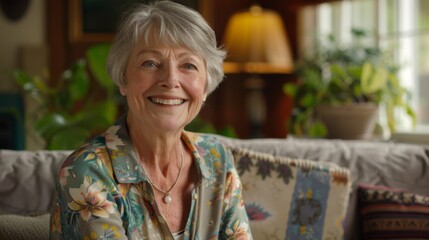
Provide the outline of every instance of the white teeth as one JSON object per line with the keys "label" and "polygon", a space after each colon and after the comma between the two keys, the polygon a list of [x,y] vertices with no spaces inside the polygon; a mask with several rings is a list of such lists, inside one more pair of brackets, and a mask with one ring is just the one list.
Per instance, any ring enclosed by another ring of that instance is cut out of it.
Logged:
{"label": "white teeth", "polygon": [[154,98],[150,98],[151,101],[155,103],[166,105],[178,105],[183,103],[184,101],[185,100],[177,99],[168,99]]}

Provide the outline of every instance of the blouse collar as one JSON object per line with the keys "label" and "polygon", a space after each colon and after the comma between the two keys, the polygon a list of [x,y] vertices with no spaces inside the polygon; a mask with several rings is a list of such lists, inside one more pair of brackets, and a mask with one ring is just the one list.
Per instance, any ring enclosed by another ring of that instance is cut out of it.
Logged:
{"label": "blouse collar", "polygon": [[[147,177],[135,156],[128,132],[125,115],[119,119],[114,125],[107,129],[104,135],[106,141],[106,145],[111,159],[114,172],[116,178],[119,183],[137,183],[143,181],[147,181]],[[200,175],[204,178],[210,179],[214,177],[203,156],[203,150],[199,147],[198,142],[202,141],[202,137],[198,134],[184,131],[182,134],[182,138],[192,153],[197,167],[198,175]]]}

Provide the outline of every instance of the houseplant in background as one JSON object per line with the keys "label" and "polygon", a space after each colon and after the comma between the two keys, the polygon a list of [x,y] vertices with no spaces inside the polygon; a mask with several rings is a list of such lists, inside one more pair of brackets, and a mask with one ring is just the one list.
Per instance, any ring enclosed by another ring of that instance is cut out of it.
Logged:
{"label": "houseplant in background", "polygon": [[[405,111],[415,124],[415,115],[407,100],[409,98],[407,90],[398,82],[398,66],[394,65],[388,51],[375,46],[368,46],[363,43],[369,32],[359,29],[351,29],[354,42],[351,46],[341,46],[334,37],[329,36],[327,43],[319,45],[315,53],[299,61],[296,68],[297,82],[284,84],[284,92],[292,98],[294,104],[291,117],[288,121],[289,132],[295,136],[336,138],[351,139],[372,138],[374,129],[382,129],[377,123],[378,110],[384,109],[385,116],[389,131],[392,133],[396,131],[395,111]],[[356,126],[360,123],[368,124],[363,126]],[[364,116],[363,120],[356,118]]]}
{"label": "houseplant in background", "polygon": [[99,133],[114,122],[121,107],[121,98],[118,93],[114,84],[110,78],[105,68],[106,57],[110,48],[110,44],[97,44],[88,48],[86,52],[85,58],[79,60],[72,64],[55,83],[55,87],[47,84],[48,76],[43,79],[39,76],[31,76],[27,73],[21,70],[14,71],[13,75],[15,80],[18,85],[24,92],[29,94],[40,103],[39,108],[33,113],[36,120],[34,128],[37,133],[41,135],[45,142],[47,149],[75,149],[80,146],[89,138],[95,134]]}

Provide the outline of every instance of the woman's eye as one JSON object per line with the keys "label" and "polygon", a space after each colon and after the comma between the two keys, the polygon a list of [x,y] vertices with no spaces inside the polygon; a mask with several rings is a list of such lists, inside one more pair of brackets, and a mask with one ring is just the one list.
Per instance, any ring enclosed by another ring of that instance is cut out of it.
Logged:
{"label": "woman's eye", "polygon": [[143,66],[149,68],[153,68],[157,66],[157,63],[151,60],[147,60],[149,61],[144,61],[142,65]]}
{"label": "woman's eye", "polygon": [[186,64],[184,64],[184,66],[186,69],[193,70],[197,70],[197,68],[194,64],[188,63]]}

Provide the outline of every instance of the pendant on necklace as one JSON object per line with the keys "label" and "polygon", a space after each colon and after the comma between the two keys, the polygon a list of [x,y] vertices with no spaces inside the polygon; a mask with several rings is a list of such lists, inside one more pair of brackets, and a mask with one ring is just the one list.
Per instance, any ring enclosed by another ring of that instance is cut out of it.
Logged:
{"label": "pendant on necklace", "polygon": [[166,194],[163,199],[164,203],[168,204],[172,202],[172,199],[170,195],[168,194],[170,193],[166,193]]}

